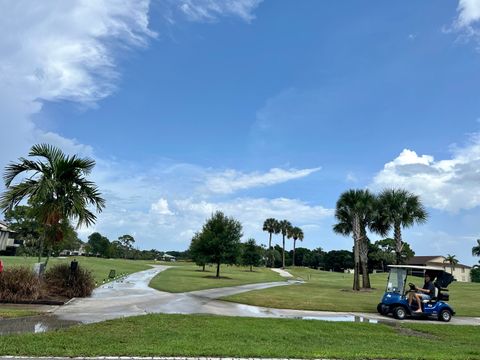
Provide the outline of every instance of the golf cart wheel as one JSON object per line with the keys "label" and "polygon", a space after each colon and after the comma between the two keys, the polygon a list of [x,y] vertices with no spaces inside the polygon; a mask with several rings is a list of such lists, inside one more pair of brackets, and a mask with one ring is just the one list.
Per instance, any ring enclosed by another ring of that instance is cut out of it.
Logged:
{"label": "golf cart wheel", "polygon": [[397,306],[399,307],[394,308],[393,312],[393,316],[397,319],[399,320],[403,320],[407,317],[407,313],[406,309],[402,306]]}
{"label": "golf cart wheel", "polygon": [[439,314],[439,320],[446,322],[449,322],[451,320],[452,316],[451,312],[447,309],[443,309]]}

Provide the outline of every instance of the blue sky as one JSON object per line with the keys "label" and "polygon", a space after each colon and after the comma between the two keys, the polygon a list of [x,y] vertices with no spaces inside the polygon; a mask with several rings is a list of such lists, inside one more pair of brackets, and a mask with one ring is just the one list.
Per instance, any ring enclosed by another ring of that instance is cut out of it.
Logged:
{"label": "blue sky", "polygon": [[305,229],[304,247],[329,249],[351,248],[352,239],[335,236],[331,231],[334,205],[340,193],[349,188],[369,188],[375,191],[398,185],[420,195],[431,215],[428,224],[405,230],[405,238],[419,255],[456,254],[463,263],[474,264],[470,249],[480,235],[480,115],[477,87],[480,82],[479,30],[480,0],[383,2],[294,0],[186,0],[142,1],[111,0],[100,3],[20,0],[16,6],[0,5],[0,124],[9,136],[3,140],[0,166],[25,154],[32,143],[46,141],[61,146],[65,151],[93,157],[98,164],[93,177],[103,191],[109,205],[94,228],[79,230],[84,239],[95,229],[114,239],[127,232],[134,235],[140,248],[185,249],[192,235],[212,212],[220,209],[244,222],[244,235],[265,243],[266,235],[261,232],[261,222],[267,217],[286,218]]}

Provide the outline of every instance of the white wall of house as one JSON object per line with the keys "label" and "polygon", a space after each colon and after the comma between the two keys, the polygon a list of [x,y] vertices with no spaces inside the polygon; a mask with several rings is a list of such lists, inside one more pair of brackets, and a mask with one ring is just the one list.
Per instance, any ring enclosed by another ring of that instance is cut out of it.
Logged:
{"label": "white wall of house", "polygon": [[448,263],[445,262],[445,257],[441,256],[428,261],[426,265],[437,266],[442,266],[445,271],[452,274],[457,281],[462,282],[471,282],[470,268],[463,265],[459,264],[453,267]]}

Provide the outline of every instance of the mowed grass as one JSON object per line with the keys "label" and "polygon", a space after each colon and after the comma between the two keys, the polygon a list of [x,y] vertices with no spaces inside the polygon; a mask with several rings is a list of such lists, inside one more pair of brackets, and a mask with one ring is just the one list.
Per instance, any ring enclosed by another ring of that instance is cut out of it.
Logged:
{"label": "mowed grass", "polygon": [[[80,266],[89,269],[92,273],[97,284],[101,285],[104,280],[108,281],[108,276],[111,269],[115,270],[117,274],[124,273],[128,274],[149,269],[152,262],[137,260],[113,259],[107,259],[91,257],[75,257],[78,262]],[[35,257],[8,256],[2,256],[1,259],[4,263],[4,267],[19,266],[31,266],[39,260]],[[47,269],[54,264],[63,263],[69,263],[75,258],[73,257],[69,257],[65,258],[50,258]],[[42,259],[43,262],[46,259]]]}
{"label": "mowed grass", "polygon": [[231,266],[221,265],[220,278],[215,278],[216,272],[216,268],[207,266],[205,271],[201,271],[201,268],[193,264],[185,265],[181,266],[175,266],[160,273],[150,281],[150,287],[163,291],[175,293],[223,287],[243,285],[246,284],[279,281],[285,280],[270,269],[264,268],[254,268],[252,273],[247,267]]}
{"label": "mowed grass", "polygon": [[95,324],[76,326],[69,329],[39,334],[8,335],[0,337],[0,355],[53,356],[195,356],[287,358],[393,359],[480,359],[480,331],[476,326],[433,325],[404,325],[395,327],[379,324],[353,323],[338,323],[309,320],[245,318],[237,318],[201,315],[164,315],[156,314],[108,321]]}
{"label": "mowed grass", "polygon": [[[312,310],[338,311],[376,312],[376,308],[385,290],[387,274],[371,274],[371,284],[374,290],[355,292],[351,291],[353,279],[353,274],[333,273],[304,268],[290,268],[289,272],[296,277],[303,278],[307,282],[301,285],[272,288],[263,290],[253,291],[222,298],[224,300],[253,305],[280,308]],[[454,308],[457,314],[461,316],[480,316],[480,283],[464,283],[456,282],[449,287],[451,300],[449,302]],[[411,277],[408,281],[423,285],[423,278]]]}
{"label": "mowed grass", "polygon": [[22,317],[38,315],[40,313],[37,311],[19,308],[13,308],[1,305],[0,306],[0,320],[3,319],[9,318]]}

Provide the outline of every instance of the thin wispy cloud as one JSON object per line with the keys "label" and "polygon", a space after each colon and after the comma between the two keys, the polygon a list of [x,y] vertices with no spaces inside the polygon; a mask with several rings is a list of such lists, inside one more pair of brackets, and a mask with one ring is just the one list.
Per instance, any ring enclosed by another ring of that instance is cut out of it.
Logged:
{"label": "thin wispy cloud", "polygon": [[271,169],[267,172],[261,172],[243,173],[232,169],[219,173],[207,176],[206,185],[205,184],[207,190],[215,193],[229,194],[239,190],[244,190],[259,187],[263,187],[283,183],[288,181],[305,177],[311,175],[312,173],[320,171],[320,167],[315,168],[301,169],[285,169],[275,168]]}

